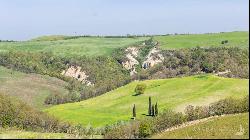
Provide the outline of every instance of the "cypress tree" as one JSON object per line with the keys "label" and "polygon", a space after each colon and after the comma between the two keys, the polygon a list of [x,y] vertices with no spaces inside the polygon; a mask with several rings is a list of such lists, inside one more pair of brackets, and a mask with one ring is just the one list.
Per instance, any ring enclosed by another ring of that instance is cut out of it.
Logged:
{"label": "cypress tree", "polygon": [[152,115],[152,110],[151,99],[151,95],[149,98],[149,102],[148,115]]}
{"label": "cypress tree", "polygon": [[156,101],[155,108],[155,116],[159,115],[158,114],[158,108],[157,103]]}
{"label": "cypress tree", "polygon": [[134,103],[133,110],[133,117],[135,120],[136,116],[136,108]]}
{"label": "cypress tree", "polygon": [[152,108],[152,114],[150,115],[155,116],[155,111],[154,107],[155,107],[153,103]]}

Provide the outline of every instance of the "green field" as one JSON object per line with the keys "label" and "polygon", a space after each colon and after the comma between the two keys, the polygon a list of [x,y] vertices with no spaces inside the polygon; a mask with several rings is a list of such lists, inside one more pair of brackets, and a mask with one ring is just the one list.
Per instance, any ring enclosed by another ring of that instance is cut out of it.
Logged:
{"label": "green field", "polygon": [[6,52],[12,50],[19,51],[40,52],[52,52],[54,55],[66,57],[67,56],[81,56],[85,55],[89,56],[93,56],[110,55],[114,49],[125,47],[129,47],[128,46],[137,42],[147,40],[145,39],[149,39],[145,37],[133,38],[108,38],[88,37],[83,37],[81,38],[64,40],[48,41],[34,41],[12,42],[0,42],[0,52]]}
{"label": "green field", "polygon": [[156,139],[249,139],[249,113],[243,113],[245,114],[230,115],[216,118],[212,118],[204,122],[178,129],[171,131],[161,133],[156,135],[151,138]]}
{"label": "green field", "polygon": [[73,139],[76,137],[67,134],[61,133],[44,133],[34,132],[18,130],[8,130],[0,129],[0,139]]}
{"label": "green field", "polygon": [[[38,52],[51,52],[58,56],[84,56],[82,55],[92,56],[111,55],[114,49],[126,47],[140,41],[143,41],[150,38],[148,37],[122,38],[114,38],[92,37],[82,37],[74,39],[66,39],[65,40],[66,36],[46,36],[40,37],[29,41],[13,42],[0,42],[0,52],[7,52],[11,50],[19,51]],[[197,46],[204,47],[213,47],[228,46],[232,47],[235,46],[244,47],[248,47],[249,41],[249,32],[229,32],[225,33],[201,34],[180,35],[158,36],[154,36],[155,40],[159,41],[161,49],[193,48]],[[221,41],[225,40],[229,40],[227,44],[221,44]]]}
{"label": "green field", "polygon": [[111,124],[119,120],[129,120],[132,116],[132,108],[135,103],[137,112],[137,117],[140,118],[144,117],[147,112],[148,106],[148,97],[151,96],[152,98],[152,103],[158,102],[159,109],[160,113],[163,109],[168,108],[174,109],[178,111],[182,111],[186,106],[190,104],[195,105],[202,105],[210,103],[229,96],[237,97],[241,97],[246,95],[249,93],[248,80],[228,78],[224,78],[211,75],[201,75],[199,76],[194,76],[188,77],[167,79],[157,80],[152,80],[142,81],[148,86],[144,94],[139,96],[134,96],[134,88],[140,82],[136,81],[105,94],[98,97],[75,103],[71,103],[54,106],[45,110],[47,112],[53,115],[62,120],[65,120],[74,123],[80,123],[86,125],[90,124],[96,127],[103,126],[106,124]]}
{"label": "green field", "polygon": [[44,101],[47,96],[52,93],[66,94],[69,91],[64,88],[67,83],[63,81],[56,78],[52,78],[52,77],[35,74],[27,74],[16,71],[0,66],[0,93],[4,93],[8,95],[17,97],[32,106],[36,108],[42,109],[46,106],[44,106]]}
{"label": "green field", "polygon": [[[223,46],[236,47],[248,47],[249,45],[249,32],[225,32],[227,33],[223,33],[203,34],[197,34],[183,35],[179,35],[159,36],[155,36],[154,39],[160,42],[160,47],[163,49],[168,49],[187,48],[192,48],[197,46],[204,47],[218,47]],[[226,44],[221,44],[222,40],[223,42],[224,40],[228,40],[228,43]]]}

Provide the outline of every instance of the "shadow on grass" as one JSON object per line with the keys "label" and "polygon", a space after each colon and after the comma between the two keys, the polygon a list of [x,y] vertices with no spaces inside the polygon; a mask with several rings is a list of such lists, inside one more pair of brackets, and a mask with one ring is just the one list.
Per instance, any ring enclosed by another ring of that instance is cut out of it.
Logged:
{"label": "shadow on grass", "polygon": [[143,113],[145,114],[141,114],[141,115],[146,116],[152,116],[147,114]]}
{"label": "shadow on grass", "polygon": [[134,94],[131,96],[138,96],[142,94],[140,94]]}

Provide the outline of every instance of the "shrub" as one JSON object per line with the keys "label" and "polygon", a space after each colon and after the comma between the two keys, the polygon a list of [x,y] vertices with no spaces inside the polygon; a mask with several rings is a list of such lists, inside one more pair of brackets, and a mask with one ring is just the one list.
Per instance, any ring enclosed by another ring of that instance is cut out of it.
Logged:
{"label": "shrub", "polygon": [[116,126],[110,129],[104,134],[104,138],[107,139],[134,139],[139,138],[139,122],[137,121],[133,121],[133,122],[123,125]]}
{"label": "shrub", "polygon": [[190,105],[188,105],[185,109],[184,111],[187,116],[187,119],[190,121],[195,119],[194,106]]}
{"label": "shrub", "polygon": [[196,116],[195,119],[200,119],[204,118],[209,117],[210,113],[209,115],[209,107],[207,106],[196,106],[194,110],[194,116]]}
{"label": "shrub", "polygon": [[185,108],[184,112],[186,116],[188,121],[196,120],[197,119],[201,119],[207,117],[209,117],[210,113],[209,115],[209,107],[205,106],[197,106],[195,107],[191,105],[189,105]]}
{"label": "shrub", "polygon": [[211,104],[209,107],[209,111],[210,115],[218,115],[227,114],[240,113],[244,112],[249,111],[249,103],[248,105],[249,101],[249,96],[247,96],[241,99],[237,99],[233,98],[230,97],[216,102]]}
{"label": "shrub", "polygon": [[139,130],[139,137],[141,138],[145,138],[151,135],[152,134],[151,127],[149,123],[150,122],[142,121],[144,122],[140,123]]}
{"label": "shrub", "polygon": [[135,89],[136,95],[144,94],[144,93],[146,89],[146,84],[142,83],[139,84],[138,83]]}
{"label": "shrub", "polygon": [[186,121],[186,117],[181,113],[177,113],[171,110],[164,110],[163,113],[160,114],[156,117],[152,119],[153,123],[152,127],[153,133],[161,132],[162,131],[170,127],[174,126],[178,124],[180,124]]}

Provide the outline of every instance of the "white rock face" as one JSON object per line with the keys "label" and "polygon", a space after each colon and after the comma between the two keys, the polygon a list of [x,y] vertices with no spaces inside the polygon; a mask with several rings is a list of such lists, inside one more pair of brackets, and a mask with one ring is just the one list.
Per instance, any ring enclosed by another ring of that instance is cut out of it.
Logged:
{"label": "white rock face", "polygon": [[214,75],[218,76],[222,75],[232,72],[230,70],[227,70],[223,72],[219,72]]}
{"label": "white rock face", "polygon": [[95,85],[91,83],[91,82],[87,80],[88,75],[86,75],[84,71],[81,71],[81,67],[77,66],[70,66],[67,70],[63,70],[61,74],[65,76],[74,78],[83,83],[87,84],[87,86],[90,86]]}
{"label": "white rock face", "polygon": [[130,74],[131,76],[136,73],[137,73],[135,70],[135,65],[138,65],[139,63],[136,59],[137,55],[138,57],[138,52],[139,52],[138,48],[134,47],[130,47],[125,50],[127,59],[128,59],[128,61],[122,62],[123,67],[127,69],[128,70],[130,70]]}
{"label": "white rock face", "polygon": [[[137,58],[139,52],[139,48],[135,47],[130,47],[125,50],[126,53],[126,57],[128,60],[124,62],[122,62],[123,67],[127,69],[128,70],[130,70],[130,74],[131,76],[137,73],[134,66],[139,65],[139,63],[136,59],[136,56]],[[146,69],[152,67],[156,64],[163,62],[164,58],[162,54],[161,55],[160,50],[155,47],[155,48],[152,49],[146,57],[146,60],[143,62],[142,67],[142,68]]]}
{"label": "white rock face", "polygon": [[138,48],[134,47],[130,47],[125,50],[125,51],[130,53],[136,57],[138,56],[138,52],[139,52]]}
{"label": "white rock face", "polygon": [[142,68],[146,69],[152,67],[156,64],[163,62],[164,58],[162,54],[160,54],[160,50],[156,48],[153,48],[149,53],[147,56],[145,61],[143,62],[142,67]]}

